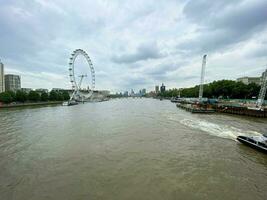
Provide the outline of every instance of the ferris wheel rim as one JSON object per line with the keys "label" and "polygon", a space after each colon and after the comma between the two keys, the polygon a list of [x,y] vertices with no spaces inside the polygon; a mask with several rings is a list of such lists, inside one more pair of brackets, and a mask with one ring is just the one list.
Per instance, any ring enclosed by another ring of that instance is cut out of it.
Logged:
{"label": "ferris wheel rim", "polygon": [[74,64],[76,59],[79,55],[82,55],[86,60],[90,69],[91,75],[91,90],[94,90],[95,88],[95,71],[91,60],[89,56],[84,50],[80,49],[77,49],[73,51],[69,60],[69,76],[72,87],[73,90],[78,89],[79,89],[75,78],[75,68]]}

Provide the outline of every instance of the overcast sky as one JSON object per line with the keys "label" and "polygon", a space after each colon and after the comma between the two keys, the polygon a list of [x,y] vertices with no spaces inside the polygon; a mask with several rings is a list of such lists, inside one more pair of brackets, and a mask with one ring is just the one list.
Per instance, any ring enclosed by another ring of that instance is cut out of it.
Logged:
{"label": "overcast sky", "polygon": [[39,88],[70,88],[68,73],[68,60],[73,50],[80,48],[86,51],[92,60],[96,73],[96,88],[114,91],[120,91],[144,88],[151,91],[156,84],[166,83],[167,88],[192,86],[199,83],[202,58],[203,54],[208,54],[207,61],[206,82],[221,79],[235,79],[241,76],[259,76],[266,67],[267,61],[267,0],[139,0],[102,0],[77,0],[73,1],[63,0],[0,0],[0,58],[5,65],[5,73],[12,73],[21,75],[22,87]]}

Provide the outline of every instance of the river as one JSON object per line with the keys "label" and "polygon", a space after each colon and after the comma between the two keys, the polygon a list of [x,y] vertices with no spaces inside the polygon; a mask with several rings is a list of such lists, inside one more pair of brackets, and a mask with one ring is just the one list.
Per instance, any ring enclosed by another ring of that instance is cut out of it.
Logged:
{"label": "river", "polygon": [[238,134],[253,135],[258,135],[267,131],[267,120],[263,119],[219,114],[204,115],[198,114],[192,114],[178,108],[172,103],[166,100],[162,101],[151,99],[116,99],[99,103],[88,103],[70,107],[58,106],[25,108],[5,109],[0,110],[0,200],[45,200],[50,199],[61,200],[102,199],[116,200],[123,199],[147,199],[151,200],[174,199],[212,199],[222,200],[226,199],[259,200],[267,199],[267,155],[238,143],[235,139]]}

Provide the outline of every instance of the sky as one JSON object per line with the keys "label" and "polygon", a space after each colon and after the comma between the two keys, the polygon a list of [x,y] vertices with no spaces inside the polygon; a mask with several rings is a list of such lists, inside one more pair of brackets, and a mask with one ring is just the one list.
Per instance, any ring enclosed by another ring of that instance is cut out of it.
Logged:
{"label": "sky", "polygon": [[[0,58],[5,67],[5,73],[17,74],[21,76],[22,87],[33,88],[70,88],[68,69],[69,58],[74,49],[83,49],[90,56],[95,70],[96,80],[96,89],[106,89],[113,92],[145,88],[152,91],[156,85],[166,84],[167,89],[193,86],[200,83],[200,76],[202,56],[207,53],[207,62],[205,83],[223,79],[235,79],[242,76],[259,76],[266,69],[267,63],[267,0],[145,0],[74,0],[0,0]],[[83,62],[74,66],[78,69]],[[90,71],[88,66],[88,76]]]}

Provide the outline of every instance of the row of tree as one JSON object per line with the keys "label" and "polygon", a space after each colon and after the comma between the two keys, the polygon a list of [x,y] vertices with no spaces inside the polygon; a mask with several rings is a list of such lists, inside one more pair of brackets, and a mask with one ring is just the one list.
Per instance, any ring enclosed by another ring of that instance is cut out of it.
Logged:
{"label": "row of tree", "polygon": [[51,91],[50,93],[44,92],[40,93],[35,91],[31,91],[28,93],[27,93],[23,91],[19,90],[15,92],[12,91],[8,91],[0,93],[0,102],[6,103],[7,104],[13,102],[22,102],[20,103],[29,102],[48,101],[58,101],[69,100],[70,98],[69,93],[66,91],[61,92],[55,91]]}
{"label": "row of tree", "polygon": [[[221,97],[221,98],[242,99],[250,99],[258,96],[260,90],[260,86],[254,83],[251,83],[247,85],[241,82],[238,82],[230,80],[218,80],[220,81],[215,81],[211,83],[207,84],[204,85],[204,89],[203,96],[209,98],[217,98]],[[179,93],[181,97],[198,97],[199,93],[199,85],[196,85],[198,86],[188,88],[180,89],[171,89],[159,94],[159,96],[166,97],[174,97],[179,95]]]}

